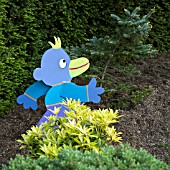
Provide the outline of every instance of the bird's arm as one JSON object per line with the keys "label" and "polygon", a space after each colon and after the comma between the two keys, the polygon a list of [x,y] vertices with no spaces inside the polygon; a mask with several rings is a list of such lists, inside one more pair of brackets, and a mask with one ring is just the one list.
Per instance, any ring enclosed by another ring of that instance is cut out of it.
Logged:
{"label": "bird's arm", "polygon": [[89,102],[88,89],[88,85],[84,86],[79,86],[73,83],[65,83],[67,84],[63,84],[62,87],[61,94],[60,92],[61,97],[66,98],[71,98],[76,100],[80,99],[80,101],[85,102]]}
{"label": "bird's arm", "polygon": [[17,103],[19,104],[23,104],[23,106],[26,110],[27,109],[31,107],[34,111],[35,110],[38,108],[37,101],[38,98],[46,94],[50,87],[50,86],[45,85],[42,81],[39,81],[35,83],[27,88],[24,94],[20,95],[17,99]]}
{"label": "bird's arm", "polygon": [[40,97],[46,94],[50,88],[50,86],[48,86],[41,81],[38,81],[36,82],[27,88],[24,94],[33,99],[36,100]]}
{"label": "bird's arm", "polygon": [[71,98],[76,100],[80,99],[80,101],[85,102],[90,102],[88,101],[95,103],[96,103],[100,102],[101,98],[100,98],[99,94],[102,94],[104,91],[105,90],[101,87],[96,87],[96,85],[97,83],[95,78],[92,78],[88,85],[84,86],[79,86],[73,83],[63,84],[63,87],[61,91],[61,96],[67,98]]}

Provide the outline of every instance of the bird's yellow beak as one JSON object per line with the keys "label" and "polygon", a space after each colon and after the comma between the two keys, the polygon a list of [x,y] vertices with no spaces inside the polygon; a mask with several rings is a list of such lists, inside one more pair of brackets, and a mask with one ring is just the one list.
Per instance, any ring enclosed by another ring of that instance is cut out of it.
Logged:
{"label": "bird's yellow beak", "polygon": [[77,76],[81,74],[86,71],[89,67],[90,64],[88,59],[83,57],[76,59],[70,61],[69,70],[70,75],[72,78]]}

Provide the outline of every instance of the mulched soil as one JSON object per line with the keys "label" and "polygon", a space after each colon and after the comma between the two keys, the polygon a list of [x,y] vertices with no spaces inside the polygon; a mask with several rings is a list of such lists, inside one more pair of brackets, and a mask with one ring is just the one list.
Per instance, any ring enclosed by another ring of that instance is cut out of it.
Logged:
{"label": "mulched soil", "polygon": [[[128,80],[145,87],[151,85],[154,91],[148,96],[144,100],[144,101],[129,110],[120,110],[120,113],[124,115],[120,120],[118,125],[116,125],[117,130],[122,132],[123,142],[128,142],[132,146],[137,148],[141,147],[145,149],[150,153],[155,156],[159,159],[165,161],[170,165],[170,98],[170,54],[166,53],[167,54],[162,54],[152,59],[148,59],[147,61],[138,63],[138,69],[142,72],[142,76],[137,76],[133,77],[133,80]],[[24,133],[34,125],[36,124],[46,110],[46,109],[43,103],[44,99],[43,97],[38,100],[39,108],[36,112],[30,109],[25,110],[21,105],[15,105],[8,115],[3,118],[0,118],[0,168],[2,163],[6,163],[11,157],[15,157],[17,153],[23,154],[27,151],[22,151],[19,149],[20,145],[16,140],[20,138],[22,133]],[[163,146],[169,145],[169,151]]]}

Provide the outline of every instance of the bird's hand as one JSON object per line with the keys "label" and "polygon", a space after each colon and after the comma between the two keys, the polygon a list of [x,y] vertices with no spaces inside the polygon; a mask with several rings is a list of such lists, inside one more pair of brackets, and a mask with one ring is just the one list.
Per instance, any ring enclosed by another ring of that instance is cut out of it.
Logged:
{"label": "bird's hand", "polygon": [[98,97],[98,95],[103,93],[104,91],[105,90],[101,87],[96,87],[96,83],[97,84],[95,77],[94,79],[93,77],[88,85],[88,89],[89,99],[91,102],[97,103],[100,102],[101,99],[99,95]]}
{"label": "bird's hand", "polygon": [[17,103],[19,104],[23,104],[23,107],[26,109],[30,108],[30,106],[33,110],[37,110],[38,106],[37,102],[33,100],[24,94],[20,95],[17,99]]}

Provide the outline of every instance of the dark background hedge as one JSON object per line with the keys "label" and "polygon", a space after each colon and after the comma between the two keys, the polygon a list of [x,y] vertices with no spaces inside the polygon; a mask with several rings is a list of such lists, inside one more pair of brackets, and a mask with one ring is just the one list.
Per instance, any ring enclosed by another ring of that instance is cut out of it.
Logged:
{"label": "dark background hedge", "polygon": [[145,15],[151,8],[156,7],[156,13],[152,15],[150,20],[153,27],[148,41],[154,45],[160,52],[168,50],[170,45],[170,41],[168,35],[168,30],[170,30],[170,5],[169,0],[153,0],[155,1],[140,0],[140,2],[130,1],[131,2],[126,1],[114,0],[79,0],[75,1],[71,0],[64,0],[60,1],[52,0],[1,0],[0,3],[0,79],[0,116],[5,115],[14,104],[17,96],[23,93],[25,88],[29,86],[33,82],[32,73],[35,68],[39,66],[42,54],[50,47],[47,41],[53,41],[53,36],[59,36],[62,41],[62,47],[80,45],[93,36],[99,37],[108,34],[114,27],[114,23],[110,24],[110,14],[114,13],[120,16],[123,15],[123,10],[124,8],[132,10],[139,5],[142,9],[141,15]]}

